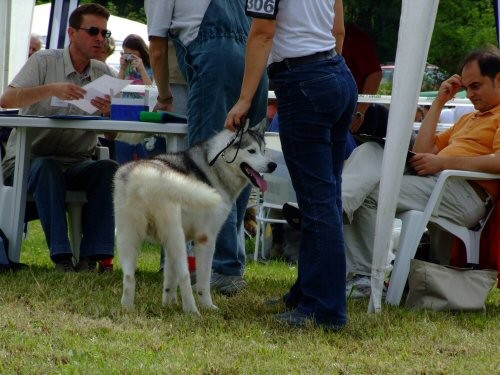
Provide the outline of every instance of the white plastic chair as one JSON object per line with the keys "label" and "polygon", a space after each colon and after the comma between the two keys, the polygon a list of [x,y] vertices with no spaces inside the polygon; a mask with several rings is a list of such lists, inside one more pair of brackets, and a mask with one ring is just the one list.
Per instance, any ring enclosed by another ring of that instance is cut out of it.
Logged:
{"label": "white plastic chair", "polygon": [[394,305],[399,305],[409,272],[411,259],[414,258],[420,240],[429,222],[435,223],[442,228],[460,238],[465,244],[467,256],[467,262],[475,264],[479,263],[479,244],[482,231],[493,209],[493,203],[485,217],[480,220],[479,223],[472,228],[467,228],[442,217],[437,216],[446,181],[451,178],[459,178],[469,180],[487,180],[500,179],[500,174],[495,174],[457,170],[444,170],[440,175],[435,186],[424,211],[411,210],[403,212],[396,216],[402,220],[401,232],[399,242],[399,247],[392,272],[386,297],[386,303]]}
{"label": "white plastic chair", "polygon": [[265,136],[266,142],[266,153],[273,161],[277,163],[277,169],[271,174],[265,174],[264,177],[268,184],[268,189],[265,193],[261,193],[258,208],[258,212],[256,217],[257,223],[257,228],[254,255],[254,260],[257,261],[260,247],[262,259],[265,259],[266,239],[266,228],[268,224],[286,224],[286,220],[271,216],[272,212],[281,211],[283,204],[287,202],[296,202],[296,196],[292,186],[290,178],[281,150],[278,133],[267,132]]}

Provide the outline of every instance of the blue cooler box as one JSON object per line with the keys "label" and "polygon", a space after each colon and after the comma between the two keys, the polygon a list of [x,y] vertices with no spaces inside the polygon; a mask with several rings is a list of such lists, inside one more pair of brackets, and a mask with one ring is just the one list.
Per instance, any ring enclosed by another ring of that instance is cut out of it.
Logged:
{"label": "blue cooler box", "polygon": [[144,99],[117,98],[116,98],[113,97],[111,107],[111,119],[113,120],[140,121],[140,111],[148,111],[148,107],[145,103]]}

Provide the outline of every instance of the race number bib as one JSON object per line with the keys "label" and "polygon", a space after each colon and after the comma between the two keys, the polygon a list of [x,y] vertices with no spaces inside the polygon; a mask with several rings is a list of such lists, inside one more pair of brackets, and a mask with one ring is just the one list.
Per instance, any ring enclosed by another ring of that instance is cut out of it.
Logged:
{"label": "race number bib", "polygon": [[276,17],[278,10],[278,4],[280,0],[246,0],[246,8],[245,6],[246,15],[256,18],[276,19]]}

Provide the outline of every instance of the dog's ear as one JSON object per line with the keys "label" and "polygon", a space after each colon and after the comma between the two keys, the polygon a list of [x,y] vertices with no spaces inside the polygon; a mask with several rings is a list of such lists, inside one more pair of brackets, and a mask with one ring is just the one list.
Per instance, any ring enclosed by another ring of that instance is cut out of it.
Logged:
{"label": "dog's ear", "polygon": [[266,131],[268,126],[267,124],[267,120],[268,119],[264,118],[258,124],[252,127],[252,130],[262,135],[263,136]]}
{"label": "dog's ear", "polygon": [[243,133],[246,133],[248,130],[250,126],[250,120],[247,118],[245,121],[245,123],[243,127]]}

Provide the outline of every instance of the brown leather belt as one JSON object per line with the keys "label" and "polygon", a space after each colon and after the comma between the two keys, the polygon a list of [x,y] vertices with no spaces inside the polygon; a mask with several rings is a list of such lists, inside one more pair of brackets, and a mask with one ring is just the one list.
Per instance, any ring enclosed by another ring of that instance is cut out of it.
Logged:
{"label": "brown leather belt", "polygon": [[484,203],[488,203],[489,202],[491,198],[488,192],[481,186],[475,182],[473,181],[468,180],[468,182],[474,190],[478,196]]}

